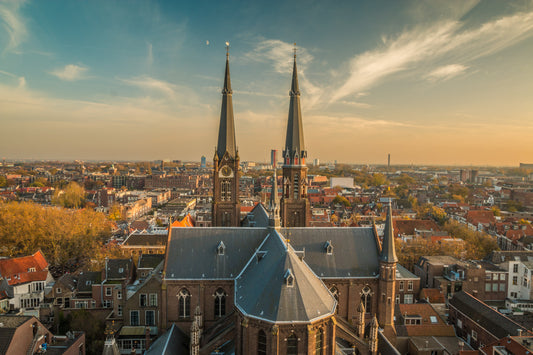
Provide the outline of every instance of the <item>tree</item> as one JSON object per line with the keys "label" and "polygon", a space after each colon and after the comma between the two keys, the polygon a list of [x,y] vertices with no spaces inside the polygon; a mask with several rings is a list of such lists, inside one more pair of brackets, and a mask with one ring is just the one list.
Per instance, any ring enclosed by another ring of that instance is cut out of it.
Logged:
{"label": "tree", "polygon": [[0,188],[7,186],[7,180],[5,176],[1,175],[0,176]]}
{"label": "tree", "polygon": [[104,214],[87,209],[71,210],[55,207],[47,207],[28,202],[12,202],[6,203],[0,202],[0,253],[7,256],[19,256],[32,254],[41,249],[51,266],[69,269],[75,266],[88,261],[98,249],[102,247],[111,235],[111,226]]}
{"label": "tree", "polygon": [[52,199],[52,203],[66,208],[78,208],[82,207],[85,201],[85,192],[84,188],[79,185],[75,182],[70,182],[64,190],[56,190]]}
{"label": "tree", "polygon": [[370,185],[375,186],[380,186],[388,184],[389,182],[385,176],[383,174],[379,173],[375,173],[374,175],[373,173],[370,183]]}
{"label": "tree", "polygon": [[333,199],[332,203],[335,204],[341,204],[347,207],[350,207],[351,205],[349,201],[344,196],[338,195]]}
{"label": "tree", "polygon": [[492,206],[492,208],[491,209],[495,217],[496,216],[501,216],[501,212],[499,208],[497,207],[499,206]]}

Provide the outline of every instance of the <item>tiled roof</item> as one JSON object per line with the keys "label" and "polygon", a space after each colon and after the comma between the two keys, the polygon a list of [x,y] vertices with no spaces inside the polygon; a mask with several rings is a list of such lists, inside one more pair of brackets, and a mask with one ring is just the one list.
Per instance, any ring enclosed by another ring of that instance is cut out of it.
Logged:
{"label": "tiled roof", "polygon": [[394,230],[396,234],[409,235],[415,235],[415,230],[421,231],[419,230],[429,231],[431,230],[436,231],[440,231],[439,226],[432,220],[422,220],[416,219],[418,220],[393,220],[394,226]]}
{"label": "tiled roof", "polygon": [[171,228],[178,227],[194,227],[195,223],[193,218],[188,214],[180,221],[177,221],[177,220],[172,223]]}
{"label": "tiled roof", "polygon": [[136,230],[143,231],[141,230],[146,230],[149,228],[149,224],[147,221],[143,220],[137,220],[133,222],[132,222],[130,226],[131,229]]}
{"label": "tiled roof", "polygon": [[484,224],[491,224],[496,222],[493,211],[481,210],[471,210],[467,212],[466,217],[467,221],[472,224],[478,225],[479,223]]}
{"label": "tiled roof", "polygon": [[[397,320],[401,320],[400,324],[396,325],[396,329],[399,336],[455,336],[453,326],[446,324],[440,317],[430,304],[426,303],[420,303],[416,304],[398,304],[395,308],[395,316]],[[407,316],[421,317],[421,324],[413,325],[403,325],[403,319]]]}
{"label": "tiled roof", "polygon": [[106,262],[106,280],[126,279],[130,273],[130,271],[133,266],[132,259],[108,259]]}
{"label": "tiled roof", "polygon": [[[8,280],[9,285],[15,285],[33,281],[46,280],[48,273],[48,264],[40,250],[33,255],[15,258],[0,260],[0,275]],[[35,271],[30,271],[31,269],[35,269]]]}
{"label": "tiled roof", "polygon": [[19,327],[32,318],[34,317],[29,316],[14,316],[0,315],[0,321],[3,325],[0,329],[0,354],[6,354],[16,330]]}
{"label": "tiled roof", "polygon": [[428,302],[433,303],[445,303],[445,300],[443,292],[439,289],[423,288],[420,292],[420,299],[426,299]]}

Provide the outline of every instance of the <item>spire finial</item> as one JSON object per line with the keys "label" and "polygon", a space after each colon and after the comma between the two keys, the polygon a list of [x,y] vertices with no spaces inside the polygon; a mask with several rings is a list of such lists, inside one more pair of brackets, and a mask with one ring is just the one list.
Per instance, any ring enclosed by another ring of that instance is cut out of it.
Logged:
{"label": "spire finial", "polygon": [[226,56],[228,59],[229,55],[229,49],[230,45],[228,41],[225,42],[226,48]]}
{"label": "spire finial", "polygon": [[294,47],[293,49],[294,53],[294,58],[296,58],[296,54],[297,50],[296,42],[293,43]]}

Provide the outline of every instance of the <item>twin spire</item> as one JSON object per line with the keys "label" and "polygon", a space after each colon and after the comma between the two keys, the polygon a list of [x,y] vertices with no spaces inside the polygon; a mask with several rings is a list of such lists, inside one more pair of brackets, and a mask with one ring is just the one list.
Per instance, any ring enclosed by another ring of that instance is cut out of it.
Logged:
{"label": "twin spire", "polygon": [[290,97],[290,102],[287,127],[287,131],[285,148],[283,152],[284,165],[288,166],[295,165],[305,165],[305,159],[307,156],[307,151],[305,150],[303,130],[300,101],[300,94],[298,82],[296,58],[296,51],[294,57],[293,72],[291,88],[289,93]]}
{"label": "twin spire", "polygon": [[229,64],[229,46],[227,47],[225,72],[224,83],[224,87],[222,91],[222,102],[220,120],[218,142],[215,157],[220,161],[224,156],[227,151],[230,158],[235,158],[237,154],[234,121],[232,98],[232,94]]}

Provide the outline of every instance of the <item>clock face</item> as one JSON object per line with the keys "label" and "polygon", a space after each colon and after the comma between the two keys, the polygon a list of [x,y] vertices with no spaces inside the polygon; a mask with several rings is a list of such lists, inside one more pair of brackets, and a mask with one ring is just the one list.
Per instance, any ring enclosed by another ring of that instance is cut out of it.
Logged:
{"label": "clock face", "polygon": [[222,176],[226,177],[230,177],[231,176],[233,172],[232,170],[229,166],[225,165],[225,167],[224,165],[220,171]]}

